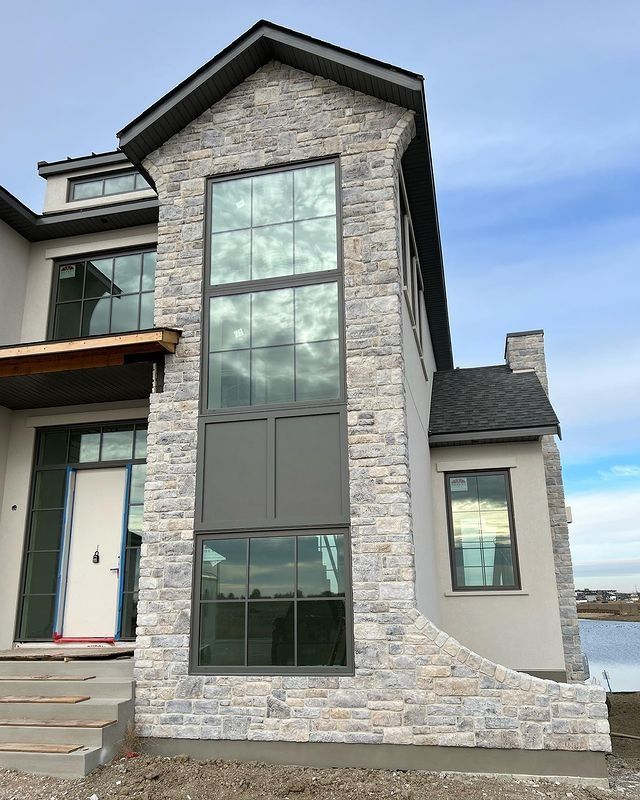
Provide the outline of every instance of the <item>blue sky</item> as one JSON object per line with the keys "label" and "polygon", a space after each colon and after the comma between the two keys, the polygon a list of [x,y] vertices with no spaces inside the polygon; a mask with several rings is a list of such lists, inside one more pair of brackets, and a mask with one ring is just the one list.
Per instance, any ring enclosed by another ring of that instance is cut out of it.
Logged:
{"label": "blue sky", "polygon": [[505,331],[545,328],[552,399],[562,422],[566,488],[574,519],[571,530],[577,584],[629,589],[640,582],[640,90],[640,4],[631,0],[498,1],[452,0],[393,3],[357,2],[245,2],[238,4],[199,1],[131,0],[125,9],[101,2],[27,0],[4,9],[0,37],[0,93],[5,117],[0,129],[0,182],[34,209],[41,209],[43,186],[35,171],[35,163],[114,148],[116,131],[261,17],[425,74],[455,356],[459,367],[501,362]]}

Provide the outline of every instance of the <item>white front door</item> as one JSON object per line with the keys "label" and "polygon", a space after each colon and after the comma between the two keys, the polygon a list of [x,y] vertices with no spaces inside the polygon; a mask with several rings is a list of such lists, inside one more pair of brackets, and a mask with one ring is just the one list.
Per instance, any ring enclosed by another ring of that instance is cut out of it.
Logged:
{"label": "white front door", "polygon": [[[119,559],[122,539],[126,484],[126,468],[77,470],[75,484],[73,493],[62,632],[63,638],[111,638],[116,634],[119,587]],[[93,562],[97,551],[98,563]]]}

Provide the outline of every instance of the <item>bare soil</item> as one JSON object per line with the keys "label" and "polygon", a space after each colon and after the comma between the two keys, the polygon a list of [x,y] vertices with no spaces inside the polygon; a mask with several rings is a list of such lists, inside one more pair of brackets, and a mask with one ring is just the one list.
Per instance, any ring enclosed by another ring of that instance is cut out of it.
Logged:
{"label": "bare soil", "polygon": [[[166,758],[145,756],[118,759],[82,779],[66,780],[0,770],[0,800],[369,800],[524,800],[528,798],[551,800],[623,800],[640,800],[640,741],[622,739],[613,737],[614,754],[608,758],[611,788],[607,790],[539,780],[521,780],[415,772],[398,772],[362,769],[318,769],[223,761],[197,761],[185,756]],[[610,694],[612,731],[640,735],[640,693]]]}

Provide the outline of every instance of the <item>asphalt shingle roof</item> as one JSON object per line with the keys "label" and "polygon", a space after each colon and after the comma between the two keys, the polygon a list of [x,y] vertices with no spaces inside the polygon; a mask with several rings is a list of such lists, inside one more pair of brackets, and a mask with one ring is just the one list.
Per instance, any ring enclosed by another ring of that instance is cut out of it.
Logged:
{"label": "asphalt shingle roof", "polygon": [[434,372],[429,432],[433,435],[559,426],[559,421],[535,372],[514,372],[506,365],[440,371]]}

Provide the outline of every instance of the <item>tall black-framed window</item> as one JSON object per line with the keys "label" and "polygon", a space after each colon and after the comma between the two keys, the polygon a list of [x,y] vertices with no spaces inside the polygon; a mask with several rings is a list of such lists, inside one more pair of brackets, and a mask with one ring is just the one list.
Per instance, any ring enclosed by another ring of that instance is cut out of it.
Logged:
{"label": "tall black-framed window", "polygon": [[129,251],[81,258],[70,258],[55,264],[54,271],[49,339],[59,340],[96,335],[149,329],[153,327],[156,254],[155,247]]}
{"label": "tall black-framed window", "polygon": [[417,248],[404,180],[400,172],[399,183],[400,230],[403,292],[411,324],[422,363],[425,368],[424,362],[429,333],[424,286]]}
{"label": "tall black-framed window", "polygon": [[348,537],[346,531],[328,529],[311,531],[255,532],[248,534],[201,535],[197,537],[196,582],[194,597],[195,639],[192,651],[192,668],[194,672],[243,673],[345,673],[351,669],[349,641],[351,637],[348,549]]}
{"label": "tall black-framed window", "polygon": [[48,641],[52,640],[58,587],[58,577],[62,544],[69,469],[131,465],[132,476],[129,487],[126,553],[123,581],[123,612],[120,636],[127,639],[134,637],[138,587],[139,553],[141,542],[141,511],[147,450],[147,422],[138,421],[46,428],[38,430],[36,436],[34,462],[25,545],[18,620],[16,628],[16,641]]}
{"label": "tall black-framed window", "polygon": [[339,401],[344,398],[343,363],[343,305],[339,227],[338,166],[335,159],[209,180],[208,190],[207,236],[208,264],[205,286],[205,340],[203,404],[204,412],[258,406]]}
{"label": "tall black-framed window", "polygon": [[69,180],[68,201],[82,200],[114,195],[124,194],[151,188],[143,176],[135,171],[127,171],[99,176],[85,177]]}
{"label": "tall black-framed window", "polygon": [[445,473],[445,480],[452,578],[453,591],[484,590],[510,590],[521,589],[509,469]]}

